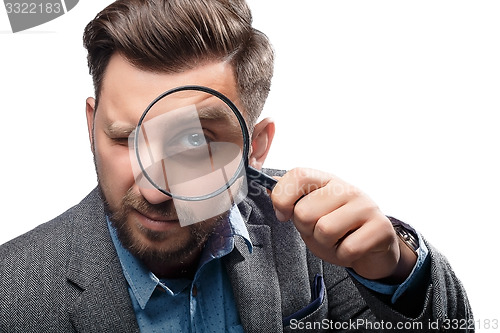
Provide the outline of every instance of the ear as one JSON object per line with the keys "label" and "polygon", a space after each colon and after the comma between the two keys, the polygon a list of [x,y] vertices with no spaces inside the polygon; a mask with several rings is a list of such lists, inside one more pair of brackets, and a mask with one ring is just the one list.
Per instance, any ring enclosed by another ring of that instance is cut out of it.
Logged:
{"label": "ear", "polygon": [[92,151],[94,151],[94,145],[93,138],[94,138],[93,134],[95,115],[95,99],[91,97],[90,97],[86,99],[86,115],[88,131],[89,139],[91,146]]}
{"label": "ear", "polygon": [[275,125],[274,121],[270,118],[266,118],[261,121],[255,125],[254,130],[252,134],[251,151],[249,159],[249,164],[256,169],[261,170],[264,162],[267,156],[270,149],[271,145],[275,132]]}

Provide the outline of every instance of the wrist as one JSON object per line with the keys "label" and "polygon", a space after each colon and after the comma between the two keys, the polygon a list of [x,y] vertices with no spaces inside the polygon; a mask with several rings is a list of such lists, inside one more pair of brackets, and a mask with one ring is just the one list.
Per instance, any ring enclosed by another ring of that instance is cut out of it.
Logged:
{"label": "wrist", "polygon": [[385,279],[393,283],[399,284],[403,282],[409,277],[417,262],[418,258],[418,253],[420,245],[418,236],[413,228],[397,219],[389,216],[389,219],[393,225],[394,231],[397,237],[399,246],[400,254],[398,262],[393,273]]}
{"label": "wrist", "polygon": [[415,266],[418,258],[416,253],[409,247],[405,241],[399,237],[398,238],[399,248],[400,252],[400,256],[397,264],[395,269],[392,274],[388,277],[384,279],[384,282],[391,284],[401,284],[409,277]]}

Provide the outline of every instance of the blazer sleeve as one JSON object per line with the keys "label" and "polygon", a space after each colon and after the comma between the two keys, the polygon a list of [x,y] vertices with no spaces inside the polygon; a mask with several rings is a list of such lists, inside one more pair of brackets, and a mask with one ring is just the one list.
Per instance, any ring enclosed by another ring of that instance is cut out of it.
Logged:
{"label": "blazer sleeve", "polygon": [[[389,296],[379,294],[367,288],[353,278],[346,279],[345,284],[353,284],[358,291],[361,299],[346,295],[344,301],[340,295],[347,293],[339,290],[338,285],[331,288],[329,293],[331,318],[340,318],[346,321],[354,321],[367,324],[366,327],[392,329],[408,332],[474,332],[474,321],[472,311],[464,287],[456,276],[445,257],[426,241],[429,250],[428,261],[425,266],[426,271],[419,284],[403,294],[395,304],[391,304]],[[325,267],[325,277],[329,275],[326,271],[333,268]],[[344,305],[352,303],[348,306]]]}

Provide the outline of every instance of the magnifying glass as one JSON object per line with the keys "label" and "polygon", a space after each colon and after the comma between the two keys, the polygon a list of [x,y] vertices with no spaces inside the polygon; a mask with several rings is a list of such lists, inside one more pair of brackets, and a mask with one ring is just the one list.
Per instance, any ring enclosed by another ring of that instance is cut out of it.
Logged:
{"label": "magnifying glass", "polygon": [[248,165],[250,142],[249,132],[243,116],[231,100],[219,92],[203,86],[182,86],[165,92],[152,101],[141,116],[135,131],[131,136],[129,143],[133,148],[141,175],[155,188],[164,194],[176,199],[187,201],[199,201],[211,199],[227,191],[237,191],[239,187],[235,185],[244,181],[245,177],[271,190],[275,187],[276,180]]}

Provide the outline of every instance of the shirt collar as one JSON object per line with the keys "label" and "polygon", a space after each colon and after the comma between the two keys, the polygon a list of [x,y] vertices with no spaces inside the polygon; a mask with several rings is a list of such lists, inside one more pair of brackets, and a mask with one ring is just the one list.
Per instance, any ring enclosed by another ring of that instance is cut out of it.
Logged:
{"label": "shirt collar", "polygon": [[234,236],[239,236],[244,239],[250,253],[254,250],[249,235],[249,234],[239,210],[237,206],[234,206],[230,209],[228,219],[230,223],[219,223],[212,235],[207,242],[203,251],[198,269],[211,259],[223,257],[232,251],[234,247]]}
{"label": "shirt collar", "polygon": [[[109,218],[107,218],[108,227],[122,267],[124,275],[134,296],[142,309],[145,308],[155,289],[159,286],[171,295],[175,295],[180,292],[184,288],[178,288],[178,282],[186,283],[181,281],[176,282],[164,280],[161,281],[121,244],[118,238],[116,229],[111,224]],[[244,239],[250,253],[252,253],[253,248],[248,231],[238,208],[235,204],[230,210],[227,222],[220,223],[212,235],[207,242],[201,256],[198,271],[204,265],[214,259],[223,257],[229,253],[234,249],[234,236],[238,236]]]}

